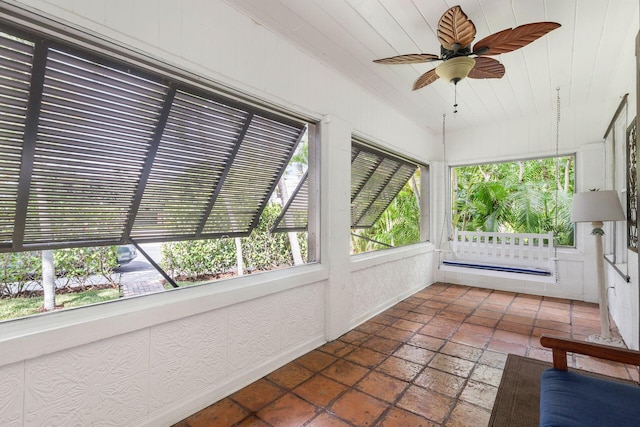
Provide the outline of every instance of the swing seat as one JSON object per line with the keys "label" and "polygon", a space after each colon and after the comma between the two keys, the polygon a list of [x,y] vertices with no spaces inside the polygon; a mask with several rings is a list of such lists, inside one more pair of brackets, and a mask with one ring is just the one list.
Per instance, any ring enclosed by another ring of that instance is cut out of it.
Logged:
{"label": "swing seat", "polygon": [[483,275],[506,277],[551,283],[556,282],[556,273],[553,240],[553,234],[473,232],[455,230],[453,238],[450,242],[451,251],[439,251],[439,269],[445,271],[453,271]]}

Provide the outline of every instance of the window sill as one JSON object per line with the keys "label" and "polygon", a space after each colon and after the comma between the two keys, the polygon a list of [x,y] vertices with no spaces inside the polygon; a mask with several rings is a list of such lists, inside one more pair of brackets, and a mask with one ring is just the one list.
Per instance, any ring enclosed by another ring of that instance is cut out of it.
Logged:
{"label": "window sill", "polygon": [[116,300],[85,307],[21,318],[0,323],[0,366],[71,348],[202,313],[326,280],[328,276],[327,268],[319,264],[307,265],[229,279],[219,283],[182,288],[145,296]]}
{"label": "window sill", "polygon": [[351,272],[362,270],[377,265],[384,263],[397,261],[403,259],[431,252],[433,252],[435,248],[432,242],[423,242],[400,247],[354,255],[351,256]]}
{"label": "window sill", "polygon": [[607,256],[603,256],[604,260],[613,268],[616,273],[628,283],[630,283],[631,279],[630,276],[624,271],[628,271],[628,268],[626,263],[622,264],[623,263],[617,264],[616,264],[609,260]]}

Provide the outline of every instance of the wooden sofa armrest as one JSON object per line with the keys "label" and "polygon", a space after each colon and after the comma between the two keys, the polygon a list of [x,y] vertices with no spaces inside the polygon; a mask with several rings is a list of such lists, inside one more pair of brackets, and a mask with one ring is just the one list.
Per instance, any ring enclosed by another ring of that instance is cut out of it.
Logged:
{"label": "wooden sofa armrest", "polygon": [[546,335],[541,335],[540,342],[543,347],[551,348],[553,353],[553,364],[554,368],[562,370],[567,370],[567,352],[577,353],[608,360],[640,366],[640,352],[631,350],[582,341],[554,336]]}

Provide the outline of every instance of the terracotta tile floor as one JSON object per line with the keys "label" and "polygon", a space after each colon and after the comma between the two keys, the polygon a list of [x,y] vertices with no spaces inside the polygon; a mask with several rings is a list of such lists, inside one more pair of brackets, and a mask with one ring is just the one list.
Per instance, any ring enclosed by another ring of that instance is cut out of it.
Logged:
{"label": "terracotta tile floor", "polygon": [[[539,336],[545,333],[582,339],[600,331],[598,306],[594,304],[437,283],[417,293],[337,339],[303,356],[228,397],[206,408],[175,425],[179,427],[283,426],[370,426],[381,427],[404,426],[482,426],[487,424],[501,377],[507,352],[551,362],[551,352],[540,347]],[[570,366],[638,381],[636,368],[572,355]]]}

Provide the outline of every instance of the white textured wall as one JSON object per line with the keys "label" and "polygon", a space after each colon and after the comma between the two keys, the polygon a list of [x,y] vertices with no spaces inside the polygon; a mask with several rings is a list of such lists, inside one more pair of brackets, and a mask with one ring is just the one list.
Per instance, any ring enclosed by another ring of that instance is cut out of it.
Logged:
{"label": "white textured wall", "polygon": [[350,323],[354,327],[396,303],[408,297],[433,282],[432,266],[433,246],[430,242],[412,247],[389,250],[387,254],[381,253],[373,253],[354,256],[351,263],[351,284],[353,295]]}
{"label": "white textured wall", "polygon": [[324,341],[324,282],[319,282],[218,309],[145,328],[0,367],[0,426],[97,425],[129,426],[138,424],[159,425],[169,424],[226,395]]}
{"label": "white textured wall", "polygon": [[640,333],[639,328],[639,315],[638,302],[640,298],[638,286],[638,255],[630,250],[627,258],[629,261],[627,265],[630,282],[626,282],[615,270],[607,265],[606,278],[609,288],[608,295],[611,315],[625,340],[626,344],[631,348],[638,350],[639,349],[638,337]]}
{"label": "white textured wall", "polygon": [[[432,135],[338,73],[333,71],[219,0],[96,0],[8,1],[88,32],[279,106],[319,120],[322,137],[321,193],[322,263],[233,279],[220,284],[181,289],[156,295],[14,321],[0,327],[0,426],[84,425],[170,425],[255,380],[326,341],[347,332],[355,318],[369,316],[434,281],[427,264],[415,264],[413,260],[431,259],[432,249],[428,243],[377,254],[369,266],[384,263],[364,284],[359,270],[351,274],[348,216],[350,134],[354,132],[425,163],[438,156],[439,144],[431,144]],[[358,300],[358,313],[352,312],[354,291],[376,307],[366,307]],[[394,287],[393,279],[402,278],[402,282]],[[378,287],[378,277],[385,277]]]}

